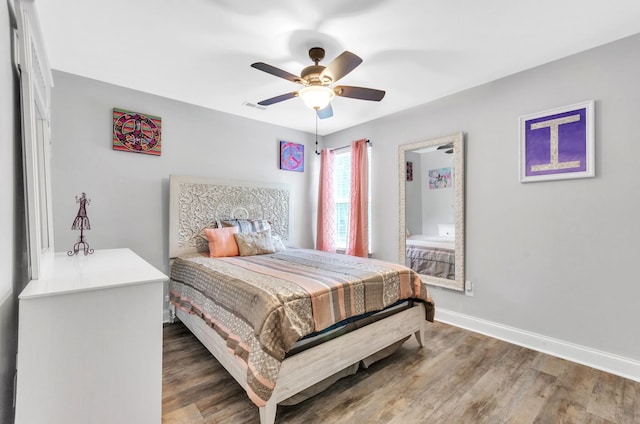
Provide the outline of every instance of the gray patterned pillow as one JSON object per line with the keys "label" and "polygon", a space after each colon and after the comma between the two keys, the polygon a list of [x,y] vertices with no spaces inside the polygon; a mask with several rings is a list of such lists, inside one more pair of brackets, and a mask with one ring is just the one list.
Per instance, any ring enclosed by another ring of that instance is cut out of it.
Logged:
{"label": "gray patterned pillow", "polygon": [[239,233],[248,233],[271,229],[271,225],[269,221],[265,219],[229,219],[227,220],[222,220],[218,221],[218,226],[227,227],[234,226],[239,227]]}
{"label": "gray patterned pillow", "polygon": [[280,236],[276,234],[271,234],[271,238],[274,248],[275,251],[277,252],[286,250],[286,248]]}
{"label": "gray patterned pillow", "polygon": [[248,233],[236,233],[234,236],[238,245],[240,256],[247,256],[274,253],[277,251],[275,248],[271,238],[270,230],[261,231]]}

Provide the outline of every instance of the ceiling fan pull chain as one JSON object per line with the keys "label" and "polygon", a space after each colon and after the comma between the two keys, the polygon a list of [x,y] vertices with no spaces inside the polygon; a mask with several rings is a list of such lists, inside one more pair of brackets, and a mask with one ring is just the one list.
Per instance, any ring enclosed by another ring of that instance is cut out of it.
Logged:
{"label": "ceiling fan pull chain", "polygon": [[318,116],[316,112],[315,117],[315,123],[316,127],[315,132],[315,151],[316,155],[320,155],[320,153],[318,150]]}

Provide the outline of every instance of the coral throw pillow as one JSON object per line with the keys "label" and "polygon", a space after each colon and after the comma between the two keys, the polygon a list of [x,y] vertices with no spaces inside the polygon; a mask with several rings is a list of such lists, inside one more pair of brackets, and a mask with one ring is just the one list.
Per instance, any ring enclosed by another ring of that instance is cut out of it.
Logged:
{"label": "coral throw pillow", "polygon": [[220,257],[239,256],[239,252],[238,245],[234,236],[234,234],[238,232],[239,228],[234,226],[232,227],[228,227],[209,229],[205,229],[206,237],[207,235],[210,257]]}

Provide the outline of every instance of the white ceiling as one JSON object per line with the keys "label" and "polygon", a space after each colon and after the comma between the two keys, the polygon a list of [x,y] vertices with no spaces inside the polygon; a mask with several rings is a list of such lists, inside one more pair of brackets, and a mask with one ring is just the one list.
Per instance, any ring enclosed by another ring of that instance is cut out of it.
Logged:
{"label": "white ceiling", "polygon": [[260,110],[244,105],[296,90],[301,86],[249,67],[252,62],[262,61],[297,75],[311,63],[307,49],[316,46],[325,48],[326,56],[320,65],[326,65],[341,52],[348,50],[363,58],[363,64],[339,81],[341,85],[363,86],[385,90],[387,95],[380,103],[338,97],[333,101],[334,117],[318,121],[318,133],[324,135],[368,121],[640,32],[640,0],[544,0],[528,1],[502,0],[180,0],[35,0],[51,68],[270,123],[313,133],[315,129],[314,113],[296,98]]}

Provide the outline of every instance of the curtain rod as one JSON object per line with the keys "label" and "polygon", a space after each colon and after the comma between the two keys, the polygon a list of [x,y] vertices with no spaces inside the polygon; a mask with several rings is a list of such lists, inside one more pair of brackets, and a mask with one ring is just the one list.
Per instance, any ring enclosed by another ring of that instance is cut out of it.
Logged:
{"label": "curtain rod", "polygon": [[[347,144],[349,145],[334,148],[329,150],[333,151],[331,152],[335,152],[337,150],[347,149],[347,148],[351,147],[351,144]],[[370,146],[373,146],[373,143],[372,145],[371,140],[367,140],[367,144]]]}
{"label": "curtain rod", "polygon": [[[343,146],[331,149],[329,150],[332,151],[340,150],[342,149],[349,148],[352,146],[350,145],[347,145]],[[366,140],[366,143],[372,146],[372,144],[370,140]]]}
{"label": "curtain rod", "polygon": [[[351,145],[344,145],[346,146],[336,147],[338,148],[329,149],[331,152],[351,147]],[[322,154],[318,151],[318,146],[317,148],[318,143],[316,139],[316,148],[315,153],[318,155]],[[372,142],[370,140],[366,140],[366,143],[370,145],[368,146],[372,146]]]}

